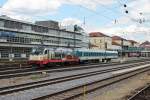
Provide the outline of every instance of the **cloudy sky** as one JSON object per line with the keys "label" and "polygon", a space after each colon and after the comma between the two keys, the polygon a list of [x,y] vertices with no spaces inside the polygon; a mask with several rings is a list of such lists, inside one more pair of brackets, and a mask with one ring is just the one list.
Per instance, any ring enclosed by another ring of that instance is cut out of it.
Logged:
{"label": "cloudy sky", "polygon": [[[111,36],[114,35],[118,35],[128,39],[132,39],[137,41],[142,42],[146,40],[150,40],[150,0],[0,0],[0,14],[3,15],[7,15],[13,18],[27,21],[31,21],[33,22],[36,20],[55,20],[61,22],[61,25],[77,24],[85,28],[86,32],[90,32],[97,31],[104,33]],[[128,12],[128,14],[125,13],[126,9]],[[124,7],[125,4],[128,7]]]}

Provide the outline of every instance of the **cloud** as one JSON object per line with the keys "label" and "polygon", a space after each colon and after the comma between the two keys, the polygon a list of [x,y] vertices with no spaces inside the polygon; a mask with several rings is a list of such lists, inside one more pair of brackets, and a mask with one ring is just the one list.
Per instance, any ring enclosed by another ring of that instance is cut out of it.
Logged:
{"label": "cloud", "polygon": [[149,4],[150,6],[150,1],[148,0],[132,0],[134,1],[129,1],[131,2],[127,3],[127,8],[126,9],[124,8],[120,9],[121,11],[124,10],[122,11],[128,10],[129,13],[127,14],[124,13],[123,16],[118,19],[121,25],[122,24],[135,23],[139,23],[140,19],[145,19],[147,22],[150,21],[149,17],[150,19],[150,9]]}
{"label": "cloud", "polygon": [[61,6],[61,2],[58,1],[60,0],[22,0],[24,1],[20,0],[9,0],[3,5],[2,9],[4,9],[4,10],[13,12],[18,13],[31,14],[35,15],[33,14],[41,14],[46,13],[50,12],[49,13],[56,10]]}
{"label": "cloud", "polygon": [[79,19],[73,18],[69,17],[71,18],[66,18],[62,20],[61,25],[64,26],[73,25],[78,24],[76,25],[81,25],[82,23]]}
{"label": "cloud", "polygon": [[96,10],[96,7],[101,4],[104,5],[109,5],[113,4],[115,0],[65,0],[63,1],[67,4],[78,5],[94,10]]}
{"label": "cloud", "polygon": [[[38,17],[42,18],[44,16],[49,16],[52,14],[54,14],[59,11],[60,8],[64,5],[71,5],[82,6],[88,8],[92,10],[98,10],[97,8],[102,5],[99,4],[101,4],[107,6],[111,6],[116,3],[116,0],[7,0],[5,4],[0,9],[0,14],[5,14],[13,18],[19,19],[21,20],[32,21],[37,19],[34,17]],[[114,22],[107,23],[110,25],[100,26],[92,25],[94,26],[88,25],[87,24],[85,28],[87,32],[96,31],[98,31],[106,33],[108,35],[117,35],[129,38],[129,39],[133,39],[137,40],[142,41],[142,39],[147,40],[145,39],[149,40],[150,38],[150,30],[148,26],[150,26],[150,24],[149,24],[146,26],[143,22],[142,26],[139,27],[138,25],[141,25],[136,21],[139,21],[140,18],[146,18],[144,19],[148,22],[147,20],[150,20],[150,6],[149,8],[150,3],[149,0],[132,0],[128,2],[127,3],[127,9],[129,12],[129,14],[123,14],[118,18],[117,19],[117,24],[115,25],[111,23],[115,23]],[[74,18],[69,17],[62,20],[62,25],[78,24],[81,25],[82,23],[83,22],[76,18]],[[125,10],[122,6],[122,9],[119,8],[121,12]],[[138,14],[142,12],[142,15]],[[94,19],[89,19],[92,20]],[[122,33],[124,32],[125,34]]]}
{"label": "cloud", "polygon": [[86,28],[90,34],[90,32],[101,32],[110,36],[114,36],[115,35],[123,37],[123,38],[135,40],[141,42],[148,40],[150,40],[150,29],[149,27],[134,25],[128,25],[130,26],[122,27],[97,27],[87,26]]}
{"label": "cloud", "polygon": [[2,7],[0,10],[1,12],[1,14],[5,14],[11,17],[18,19],[28,20],[29,19],[35,19],[33,18],[38,17],[47,16],[56,12],[61,5],[61,2],[58,0],[22,0],[24,1],[20,0],[8,0]]}
{"label": "cloud", "polygon": [[55,14],[62,5],[67,5],[65,4],[72,5],[78,5],[86,7],[90,9],[91,9],[95,10],[98,5],[98,3],[100,3],[106,5],[112,4],[114,0],[7,0],[5,4],[2,7],[0,11],[3,13],[1,14],[5,14],[11,17],[15,17],[18,16],[17,18],[21,18],[19,16],[24,17],[24,16],[29,17],[33,19],[35,18],[33,17],[49,16],[47,15]]}
{"label": "cloud", "polygon": [[[112,36],[117,35],[122,37],[126,39],[128,39],[135,40],[139,42],[143,42],[147,40],[150,40],[150,28],[143,25],[135,24],[133,24],[125,26],[103,26],[105,27],[92,26],[92,25],[87,23],[84,28],[87,33],[94,32],[101,32],[107,35]],[[70,25],[78,24],[78,25],[82,26],[82,24],[83,24],[81,20],[74,18],[68,17],[70,18],[67,18],[63,19],[62,24],[63,26]]]}

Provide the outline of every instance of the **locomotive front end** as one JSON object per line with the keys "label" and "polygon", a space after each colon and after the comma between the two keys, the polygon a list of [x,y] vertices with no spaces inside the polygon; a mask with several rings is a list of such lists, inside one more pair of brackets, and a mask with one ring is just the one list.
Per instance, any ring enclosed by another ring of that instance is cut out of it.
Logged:
{"label": "locomotive front end", "polygon": [[42,48],[33,48],[33,49],[29,57],[29,59],[28,63],[31,65],[41,65],[45,64],[45,60],[47,60],[47,55],[45,54],[46,50]]}

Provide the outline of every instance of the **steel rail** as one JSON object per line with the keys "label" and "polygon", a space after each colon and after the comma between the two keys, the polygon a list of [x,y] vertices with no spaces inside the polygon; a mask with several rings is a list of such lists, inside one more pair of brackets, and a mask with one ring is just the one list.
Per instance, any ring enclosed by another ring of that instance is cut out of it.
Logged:
{"label": "steel rail", "polygon": [[124,69],[133,68],[133,67],[141,65],[142,64],[134,64],[132,65],[128,65],[115,68],[111,69],[101,70],[95,71],[84,73],[72,75],[61,77],[56,78],[52,79],[45,80],[33,82],[29,83],[16,85],[12,86],[4,87],[0,88],[0,95],[3,95],[11,93],[25,90],[35,88],[42,87],[42,86],[54,84],[67,81],[73,80],[86,77],[92,76],[96,75],[110,72],[115,71],[121,70]]}
{"label": "steel rail", "polygon": [[[17,64],[9,65],[5,64],[7,65],[3,64],[5,65],[0,65],[0,71],[6,71],[18,69],[29,68],[33,67],[29,65],[27,67],[27,64],[23,63],[24,64],[20,63],[22,64]],[[130,63],[140,61],[145,61],[149,59],[140,59],[138,60],[134,60],[126,62],[122,62],[125,63]],[[91,63],[93,64],[89,64],[87,65],[100,64],[98,63]],[[110,62],[113,63],[118,63],[116,62]],[[103,64],[108,64],[106,63],[100,63]],[[88,64],[83,64],[86,65]],[[25,65],[26,65],[26,66],[25,67]],[[71,64],[71,66],[72,66],[72,65]],[[82,65],[81,64],[81,66],[82,66]],[[65,66],[64,65],[64,67],[65,67]],[[66,67],[67,67],[67,66],[66,65]]]}
{"label": "steel rail", "polygon": [[[99,64],[93,65],[87,66],[89,65],[81,66],[68,67],[60,68],[61,69],[57,68],[56,69],[54,68],[55,69],[37,70],[31,71],[29,70],[25,72],[23,71],[19,72],[21,71],[14,73],[4,74],[0,75],[0,79],[10,78],[15,77],[19,77],[27,75],[31,75],[36,74],[34,75],[42,73],[44,71],[48,73],[62,71],[67,71],[76,70],[74,69],[79,70],[80,68],[80,70],[92,68],[100,67],[104,67],[116,65],[125,64],[133,64],[137,62],[132,63],[134,62],[131,63],[118,63],[104,64]],[[141,63],[148,62],[150,61],[140,61],[142,62],[138,62]]]}
{"label": "steel rail", "polygon": [[[39,97],[36,97],[31,100],[42,100],[48,98],[48,99],[53,98],[55,100],[56,97],[57,99],[58,100],[70,100],[80,97],[78,96],[83,96],[83,87],[85,86],[87,87],[87,91],[86,89],[85,94],[92,92],[98,89],[103,88],[105,87],[121,81],[134,76],[138,74],[142,73],[146,71],[149,71],[150,69],[150,67],[145,67],[147,68],[143,68],[128,72],[118,75],[114,76],[101,80],[86,84],[83,84],[79,86],[72,87],[72,88],[61,91],[60,91],[56,93],[51,94]],[[76,91],[78,92],[75,92]]]}
{"label": "steel rail", "polygon": [[136,100],[137,97],[139,97],[137,96],[141,94],[146,90],[150,89],[150,84],[146,85],[146,86],[139,90],[133,95],[126,100]]}

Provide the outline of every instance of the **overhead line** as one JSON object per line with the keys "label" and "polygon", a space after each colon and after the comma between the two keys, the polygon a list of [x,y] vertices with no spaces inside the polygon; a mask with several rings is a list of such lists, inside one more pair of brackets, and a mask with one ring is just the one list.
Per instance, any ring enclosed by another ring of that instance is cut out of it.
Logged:
{"label": "overhead line", "polygon": [[[78,4],[78,6],[87,10],[91,12],[99,15],[102,16],[106,19],[108,19],[112,21],[113,20],[115,20],[111,18],[102,14],[102,13],[97,12],[86,7],[80,4]],[[70,0],[67,1],[72,2]]]}
{"label": "overhead line", "polygon": [[97,1],[93,1],[100,5],[104,8],[114,13],[121,13],[115,10],[113,10],[109,8],[108,8],[103,4],[102,4]]}

